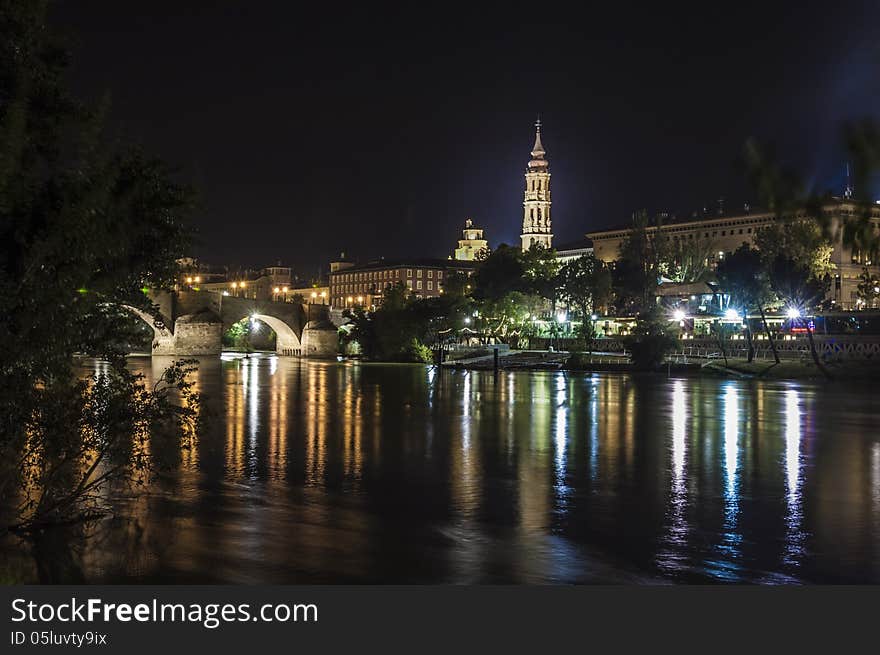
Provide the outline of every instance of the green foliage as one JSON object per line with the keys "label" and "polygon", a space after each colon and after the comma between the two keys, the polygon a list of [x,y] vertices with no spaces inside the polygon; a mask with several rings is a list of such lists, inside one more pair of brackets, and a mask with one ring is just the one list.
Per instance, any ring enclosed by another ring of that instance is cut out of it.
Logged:
{"label": "green foliage", "polygon": [[830,280],[828,278],[818,279],[812,276],[810,270],[805,264],[790,257],[779,255],[770,263],[769,277],[772,290],[784,305],[797,308],[803,312],[816,306],[826,294]]}
{"label": "green foliage", "polygon": [[[99,115],[71,99],[61,84],[67,57],[44,24],[44,4],[13,0],[0,7],[0,189],[0,453],[2,505],[18,507],[14,521],[19,530],[92,516],[104,485],[152,465],[164,442],[178,444],[181,438],[192,433],[199,400],[185,381],[190,365],[173,366],[152,392],[125,369],[124,350],[133,333],[124,305],[155,312],[142,288],[170,288],[177,276],[176,261],[184,255],[189,235],[180,218],[192,203],[192,192],[174,183],[165,165],[136,150],[107,148],[102,144]],[[77,352],[106,359],[107,371],[89,384],[81,380],[73,360]]]}
{"label": "green foliage", "polygon": [[819,225],[813,220],[780,220],[757,231],[755,238],[755,244],[765,262],[769,264],[781,256],[787,257],[809,272],[810,277],[822,279],[830,275],[836,267],[830,260],[834,245],[823,235]]}
{"label": "green foliage", "polygon": [[[352,310],[346,310],[343,314],[350,322],[350,330],[343,338],[346,345],[352,342],[357,342],[362,353],[368,358],[385,361],[431,361],[430,349],[421,345],[430,330],[432,314],[431,308],[427,302],[415,298],[403,283],[398,283],[385,290],[382,303],[376,310],[371,312],[359,307]],[[425,350],[428,354],[426,360]]]}
{"label": "green foliage", "polygon": [[860,301],[861,306],[875,308],[880,300],[880,277],[871,273],[866,266],[859,277],[859,283],[857,287],[857,296]]}
{"label": "green foliage", "polygon": [[730,295],[730,302],[732,306],[745,313],[757,311],[760,306],[772,304],[774,298],[770,285],[768,270],[761,253],[747,244],[744,245],[719,262],[716,272],[721,288]]}
{"label": "green foliage", "polygon": [[243,349],[248,349],[250,346],[250,337],[251,327],[249,318],[244,318],[231,326],[222,336],[222,344],[225,346]]}
{"label": "green foliage", "polygon": [[[854,213],[838,217],[837,221],[823,211],[823,205],[833,198],[830,192],[822,193],[808,189],[797,172],[779,165],[772,154],[768,152],[753,139],[747,141],[744,151],[744,160],[749,177],[761,203],[773,212],[781,221],[792,221],[795,216],[805,216],[818,224],[821,238],[832,243],[840,239],[842,244],[875,260],[880,250],[880,235],[874,227],[871,217],[875,208],[871,180],[880,168],[880,129],[872,119],[847,123],[843,127],[843,139],[846,152],[846,160],[852,163],[854,195],[849,201],[857,206]],[[814,277],[819,278],[831,271],[811,263],[807,266]],[[795,254],[795,259],[799,266],[804,266],[808,259],[802,254]],[[775,252],[767,258],[771,262],[779,253]]]}
{"label": "green foliage", "polygon": [[611,294],[611,274],[602,261],[597,259],[591,254],[587,254],[567,263],[560,271],[560,297],[580,315],[584,326],[593,326],[590,317],[593,312],[607,303]]}
{"label": "green foliage", "polygon": [[433,353],[430,348],[414,337],[410,342],[406,351],[408,361],[420,363],[425,363],[429,364],[433,362]]}

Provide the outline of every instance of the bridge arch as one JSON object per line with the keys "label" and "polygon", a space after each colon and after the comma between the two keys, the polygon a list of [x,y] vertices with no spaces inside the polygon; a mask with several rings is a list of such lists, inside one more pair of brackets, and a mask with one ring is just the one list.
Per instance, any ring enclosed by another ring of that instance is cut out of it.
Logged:
{"label": "bridge arch", "polygon": [[166,327],[157,327],[155,317],[142,310],[130,305],[120,305],[126,310],[142,319],[153,331],[154,335],[152,343],[152,354],[172,354],[174,349],[174,334]]}
{"label": "bridge arch", "polygon": [[279,355],[300,355],[302,351],[301,341],[299,337],[290,325],[281,319],[270,315],[255,312],[248,315],[246,318],[256,319],[268,325],[276,333],[276,353]]}

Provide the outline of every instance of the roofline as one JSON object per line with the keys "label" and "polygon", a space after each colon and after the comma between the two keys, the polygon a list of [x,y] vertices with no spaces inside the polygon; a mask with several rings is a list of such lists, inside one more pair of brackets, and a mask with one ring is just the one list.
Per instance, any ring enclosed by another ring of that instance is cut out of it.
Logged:
{"label": "roofline", "polygon": [[[691,219],[672,222],[659,226],[664,229],[692,228],[696,225],[706,226],[719,225],[731,221],[746,221],[750,219],[758,222],[773,218],[777,216],[776,212],[762,210],[755,212]],[[629,233],[633,229],[632,225],[587,232],[584,236],[592,240],[617,237],[619,233]],[[844,205],[856,207],[858,202],[835,198],[830,202],[823,203],[823,209],[839,208]],[[647,231],[657,231],[658,225],[646,226]]]}

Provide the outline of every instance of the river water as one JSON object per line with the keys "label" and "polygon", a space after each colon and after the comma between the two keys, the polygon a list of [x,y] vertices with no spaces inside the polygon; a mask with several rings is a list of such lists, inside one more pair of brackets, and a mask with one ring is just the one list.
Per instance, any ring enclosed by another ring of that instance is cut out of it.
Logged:
{"label": "river water", "polygon": [[[249,359],[203,358],[197,377],[209,422],[192,449],[182,453],[179,467],[151,484],[142,495],[117,503],[117,516],[71,550],[78,574],[89,582],[456,583],[880,582],[880,409],[873,388],[839,384],[548,372],[437,371],[425,366],[319,362],[256,355]],[[155,379],[168,360],[133,358],[132,367]],[[9,558],[27,580],[30,566],[23,546]]]}

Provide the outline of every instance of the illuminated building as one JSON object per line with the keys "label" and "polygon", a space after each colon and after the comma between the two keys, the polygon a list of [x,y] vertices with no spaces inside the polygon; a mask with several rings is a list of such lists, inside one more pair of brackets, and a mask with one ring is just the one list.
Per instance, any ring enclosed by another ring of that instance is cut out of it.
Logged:
{"label": "illuminated building", "polygon": [[526,250],[535,245],[539,245],[549,249],[552,245],[550,177],[549,164],[545,157],[545,151],[541,139],[541,123],[539,119],[536,123],[536,134],[535,141],[525,175],[524,210],[522,226],[521,243],[522,250]]}
{"label": "illuminated building", "polygon": [[454,260],[471,261],[475,260],[480,253],[484,251],[488,251],[488,243],[483,237],[483,229],[475,228],[472,221],[469,217],[465,222],[465,228],[462,233],[462,238],[458,242],[458,246],[454,253]]}
{"label": "illuminated building", "polygon": [[400,282],[418,297],[435,297],[442,294],[444,281],[450,273],[457,272],[469,274],[473,271],[475,264],[470,262],[451,259],[403,259],[401,260],[383,260],[361,265],[355,265],[331,271],[329,284],[331,304],[334,308],[341,308],[357,306],[370,307],[378,305],[384,290]]}
{"label": "illuminated building", "polygon": [[[655,237],[659,229],[674,244],[703,242],[710,253],[708,262],[713,269],[720,260],[729,255],[745,243],[754,246],[757,232],[779,220],[773,212],[752,212],[747,208],[740,213],[730,214],[719,213],[715,216],[668,222],[660,227],[652,226],[646,229],[649,238]],[[871,272],[880,273],[879,264],[864,253],[855,252],[843,244],[840,226],[842,219],[858,217],[861,210],[857,204],[845,197],[833,199],[822,206],[822,212],[829,220],[832,233],[838,235],[833,244],[831,263],[836,266],[827,298],[843,309],[856,308],[859,279],[866,265]],[[620,248],[630,233],[631,227],[586,233],[587,237],[592,240],[594,253],[597,258],[610,264],[619,257]],[[872,207],[870,221],[875,232],[880,231],[880,206]],[[806,212],[800,212],[791,218],[796,219],[808,219]]]}

